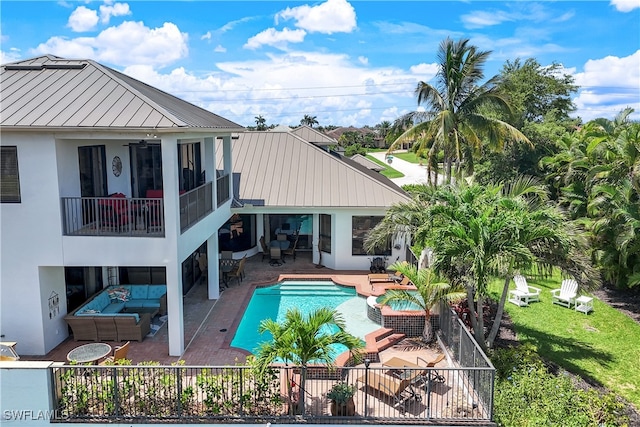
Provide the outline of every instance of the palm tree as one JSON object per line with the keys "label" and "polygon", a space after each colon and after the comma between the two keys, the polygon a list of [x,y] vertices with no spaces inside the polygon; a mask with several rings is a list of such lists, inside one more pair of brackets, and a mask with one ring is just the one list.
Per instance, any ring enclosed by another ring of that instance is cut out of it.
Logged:
{"label": "palm tree", "polygon": [[301,125],[308,125],[309,127],[313,127],[314,124],[318,125],[318,121],[316,120],[316,116],[312,116],[305,114],[303,118],[300,122]]}
{"label": "palm tree", "polygon": [[383,305],[392,302],[406,302],[419,307],[425,314],[425,323],[422,338],[428,343],[434,340],[433,328],[431,322],[431,309],[440,302],[453,303],[461,301],[465,296],[464,288],[460,287],[456,288],[443,281],[431,269],[419,269],[405,262],[397,262],[388,268],[394,270],[408,278],[417,288],[416,292],[401,290],[388,290],[380,301]]}
{"label": "palm tree", "polygon": [[[455,174],[460,178],[463,166],[469,174],[473,172],[473,157],[483,150],[482,136],[486,136],[489,145],[500,150],[506,141],[531,143],[519,130],[505,122],[489,116],[483,112],[487,106],[510,115],[510,105],[499,89],[500,78],[496,75],[483,84],[479,85],[484,76],[483,68],[490,51],[479,51],[465,39],[454,41],[448,38],[441,43],[438,54],[439,68],[436,78],[436,86],[420,81],[415,89],[418,105],[426,104],[427,111],[410,113],[408,118],[413,125],[391,144],[388,153],[392,152],[402,142],[416,140],[412,150],[427,152],[427,173],[429,177],[435,172],[433,168],[434,161],[442,152],[445,169],[445,182],[452,183],[452,168],[455,163]],[[406,122],[408,117],[402,117],[399,122]]]}
{"label": "palm tree", "polygon": [[266,119],[261,115],[257,116],[255,118],[256,126],[257,124],[256,130],[260,131],[264,131],[267,129],[266,124]]}
{"label": "palm tree", "polygon": [[[516,271],[528,271],[537,267],[539,271],[548,271],[551,266],[560,267],[562,271],[574,277],[583,287],[592,288],[598,285],[598,276],[586,257],[585,242],[580,234],[558,209],[546,204],[542,187],[527,179],[520,179],[508,185],[466,185],[462,182],[455,186],[447,185],[437,189],[429,188],[413,193],[412,201],[401,206],[392,206],[381,223],[369,234],[365,248],[399,233],[408,233],[414,245],[414,253],[419,253],[424,248],[431,248],[434,254],[431,268],[450,282],[454,288],[461,286],[466,288],[475,340],[485,349],[492,346],[498,330],[511,279]],[[486,338],[482,309],[488,294],[488,282],[494,278],[504,278],[504,284],[493,329]]]}
{"label": "palm tree", "polygon": [[[334,344],[341,344],[351,351],[355,359],[359,360],[360,356],[359,350],[364,346],[361,340],[345,331],[345,321],[337,311],[325,307],[316,310],[305,316],[297,309],[291,309],[287,311],[283,322],[279,323],[272,319],[267,319],[261,322],[259,329],[260,333],[269,332],[273,337],[272,341],[263,342],[259,347],[257,353],[257,364],[260,370],[266,369],[270,364],[279,359],[286,364],[290,363],[303,367],[301,379],[300,408],[304,408],[304,394],[306,379],[306,368],[309,363],[322,363],[332,367],[334,366],[335,351]],[[328,329],[334,332],[327,333]]]}

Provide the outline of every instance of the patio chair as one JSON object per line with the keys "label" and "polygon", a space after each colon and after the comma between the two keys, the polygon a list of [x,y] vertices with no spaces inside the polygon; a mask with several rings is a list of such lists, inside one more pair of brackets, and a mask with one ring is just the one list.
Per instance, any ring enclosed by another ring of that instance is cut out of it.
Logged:
{"label": "patio chair", "polygon": [[130,342],[128,340],[126,343],[120,346],[115,347],[113,355],[107,357],[98,364],[103,365],[112,364],[119,360],[126,359],[128,352]]}
{"label": "patio chair", "polygon": [[529,286],[525,277],[521,275],[517,275],[513,277],[516,287],[516,289],[509,291],[509,302],[519,306],[527,306],[530,302],[534,302],[539,301],[541,289],[531,286]]}
{"label": "patio chair", "polygon": [[289,248],[282,251],[282,255],[287,255],[292,256],[294,261],[295,261],[296,257],[296,249],[298,241],[298,238],[296,238],[292,246]]}
{"label": "patio chair", "polygon": [[269,248],[266,244],[264,235],[260,237],[260,243],[262,250],[262,260],[263,262],[265,258],[270,256],[270,253]]}
{"label": "patio chair", "polygon": [[240,283],[244,277],[244,267],[246,260],[246,254],[240,261],[236,263],[235,267],[228,273],[228,277],[231,278],[235,278],[237,281],[239,285]]}
{"label": "patio chair", "polygon": [[279,246],[273,246],[269,248],[270,250],[270,265],[276,265],[278,266],[283,264],[281,262],[282,260],[281,250]]}
{"label": "patio chair", "polygon": [[411,400],[421,401],[422,397],[413,387],[417,377],[410,377],[402,379],[393,376],[381,374],[374,371],[370,371],[366,374],[358,377],[358,381],[368,386],[369,390],[388,396],[393,400],[393,406],[398,407],[401,411],[405,411],[407,402]]}
{"label": "patio chair", "polygon": [[575,299],[577,295],[578,287],[577,282],[573,279],[564,279],[561,284],[561,288],[552,290],[552,303],[558,304],[570,308],[575,303]]}

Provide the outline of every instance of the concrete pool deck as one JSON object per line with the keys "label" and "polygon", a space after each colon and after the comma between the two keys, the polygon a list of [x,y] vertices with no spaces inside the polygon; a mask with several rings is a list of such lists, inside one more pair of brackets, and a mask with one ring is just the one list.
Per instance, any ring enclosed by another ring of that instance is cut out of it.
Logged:
{"label": "concrete pool deck", "polygon": [[[338,271],[325,268],[318,268],[311,262],[311,252],[299,252],[295,261],[289,260],[280,266],[270,266],[267,261],[263,262],[261,253],[248,259],[245,268],[246,276],[239,285],[234,281],[221,295],[218,300],[208,300],[205,284],[195,285],[184,298],[185,351],[181,357],[168,356],[168,337],[166,324],[162,326],[155,336],[146,338],[141,342],[131,341],[127,358],[132,360],[134,365],[144,361],[154,361],[164,364],[170,364],[183,359],[186,365],[196,366],[205,365],[220,366],[242,364],[249,352],[229,346],[255,287],[276,282],[286,278],[329,278],[339,283],[356,287],[358,293],[365,296],[383,294],[385,284],[370,285],[367,277],[368,271]],[[76,342],[69,338],[44,356],[35,356],[21,355],[21,360],[48,360],[65,362],[68,352],[85,342]],[[394,356],[398,352],[405,356],[414,357],[413,352],[429,359],[434,353],[429,350],[420,349],[408,350],[406,346],[395,346],[381,352],[381,359],[386,360]],[[108,342],[114,348],[119,342]]]}

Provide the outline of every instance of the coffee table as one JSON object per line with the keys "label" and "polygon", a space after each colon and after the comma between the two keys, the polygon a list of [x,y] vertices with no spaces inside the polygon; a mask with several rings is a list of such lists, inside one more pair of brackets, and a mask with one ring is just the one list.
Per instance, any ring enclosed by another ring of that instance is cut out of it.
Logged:
{"label": "coffee table", "polygon": [[111,353],[112,349],[110,345],[105,343],[90,343],[75,348],[67,354],[67,360],[70,362],[94,364],[99,360],[107,356]]}

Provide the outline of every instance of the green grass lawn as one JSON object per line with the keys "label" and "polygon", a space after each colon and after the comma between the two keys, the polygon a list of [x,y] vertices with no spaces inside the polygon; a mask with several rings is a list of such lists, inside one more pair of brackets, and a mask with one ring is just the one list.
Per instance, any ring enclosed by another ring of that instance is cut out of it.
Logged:
{"label": "green grass lawn", "polygon": [[409,151],[409,152],[394,153],[393,156],[401,159],[411,163],[417,164],[421,161],[420,160],[416,155],[414,152]]}
{"label": "green grass lawn", "polygon": [[[636,408],[640,408],[640,325],[622,313],[594,297],[594,310],[587,315],[559,305],[551,303],[551,290],[560,287],[561,280],[559,276],[548,279],[529,279],[528,284],[542,289],[540,302],[530,303],[528,307],[519,307],[506,301],[505,309],[513,321],[515,330],[520,342],[528,342],[535,346],[541,357],[554,363],[569,371],[579,375],[589,382],[602,385],[632,403]],[[494,298],[498,298],[501,290],[501,283],[495,282],[490,289]],[[511,288],[516,288],[512,281]]]}
{"label": "green grass lawn", "polygon": [[404,174],[392,168],[387,164],[377,159],[370,155],[366,155],[366,158],[374,162],[379,165],[383,166],[385,169],[380,172],[383,175],[390,179],[404,177]]}

